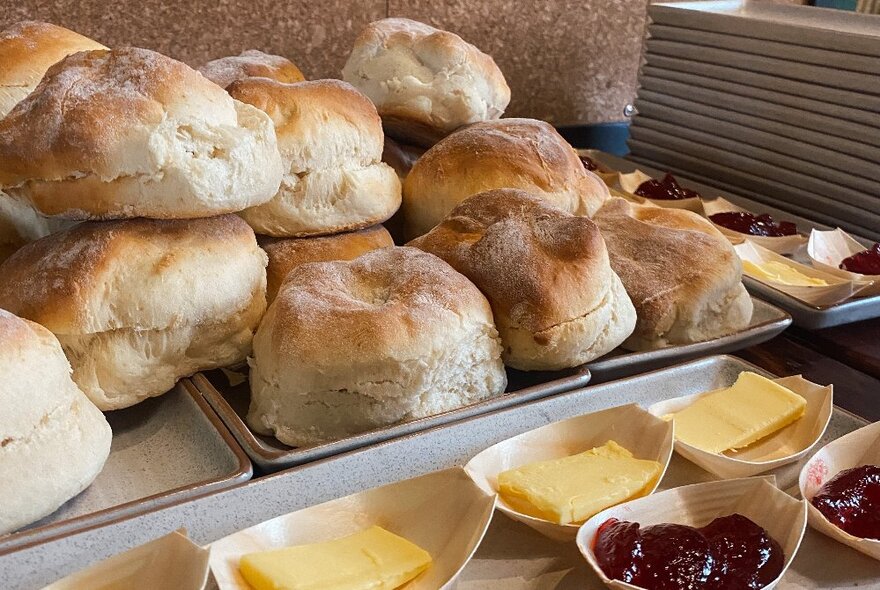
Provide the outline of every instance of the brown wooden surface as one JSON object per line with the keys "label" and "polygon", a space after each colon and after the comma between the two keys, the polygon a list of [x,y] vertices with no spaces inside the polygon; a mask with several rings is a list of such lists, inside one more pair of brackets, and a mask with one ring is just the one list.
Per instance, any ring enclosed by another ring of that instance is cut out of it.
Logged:
{"label": "brown wooden surface", "polygon": [[[866,322],[848,327],[853,333],[862,333],[864,340],[848,340],[850,348],[838,340],[831,340],[829,336],[821,333],[789,330],[771,341],[738,352],[737,356],[755,364],[775,374],[782,376],[801,374],[807,379],[817,383],[834,385],[834,401],[836,405],[872,421],[880,420],[880,378],[877,373],[880,348],[873,342],[869,342],[872,332],[875,339],[879,337],[876,321],[873,328],[864,326]],[[876,372],[869,374],[846,362],[850,358],[858,360],[861,366],[871,369]],[[872,352],[866,359],[860,351],[866,348],[861,344],[870,344]],[[823,350],[834,351],[836,355],[825,354]],[[849,333],[843,326],[845,333]]]}

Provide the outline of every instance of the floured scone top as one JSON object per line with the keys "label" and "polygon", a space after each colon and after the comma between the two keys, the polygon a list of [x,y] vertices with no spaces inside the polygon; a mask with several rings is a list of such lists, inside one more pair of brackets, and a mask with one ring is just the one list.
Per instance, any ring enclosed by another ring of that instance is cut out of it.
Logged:
{"label": "floured scone top", "polygon": [[350,262],[326,262],[301,265],[286,279],[255,334],[251,375],[251,403],[247,422],[260,433],[273,434],[284,443],[299,446],[335,440],[394,423],[437,414],[504,392],[506,377],[501,360],[501,347],[488,302],[475,286],[439,258],[416,249],[395,247],[373,250]]}
{"label": "floured scone top", "polygon": [[68,500],[84,490],[100,472],[109,454],[111,442],[111,429],[103,415],[70,378],[70,366],[56,338],[45,328],[0,309],[0,432],[0,534],[8,533],[50,514]]}
{"label": "floured scone top", "polygon": [[667,346],[708,340],[743,329],[749,325],[753,309],[752,301],[741,281],[742,269],[740,260],[729,241],[707,220],[692,212],[679,209],[637,205],[616,197],[609,201],[594,217],[607,245],[612,267],[620,277],[637,311],[638,320],[633,334],[623,345],[632,350],[647,350]]}
{"label": "floured scone top", "polygon": [[382,161],[383,134],[378,114],[368,99],[349,84],[334,79],[285,84],[264,78],[250,78],[233,83],[228,89],[231,96],[268,113],[274,123],[285,171],[279,190],[270,202],[244,211],[241,215],[259,233],[276,237],[297,237],[330,234],[367,227],[387,220],[400,206],[400,183],[394,170]]}
{"label": "floured scone top", "polygon": [[251,77],[260,77],[272,79],[284,83],[292,83],[304,81],[305,77],[296,65],[288,59],[277,55],[267,54],[258,50],[247,50],[236,56],[229,56],[209,61],[199,68],[199,72],[208,79],[225,89],[235,81]]}
{"label": "floured scone top", "polygon": [[77,52],[106,48],[99,43],[72,31],[52,24],[34,21],[22,21],[0,32],[0,120],[35,88],[50,67],[69,55]]}
{"label": "floured scone top", "polygon": [[429,146],[456,129],[466,124],[500,118],[510,100],[510,89],[493,59],[457,35],[406,18],[388,18],[371,23],[359,36],[343,70],[343,79],[360,89],[375,103],[389,135],[406,142]]}
{"label": "floured scone top", "polygon": [[0,122],[0,186],[13,196],[29,200],[41,213],[79,219],[139,217],[168,218],[190,218],[237,211],[269,200],[277,190],[281,176],[281,163],[271,121],[259,110],[231,99],[223,90],[186,65],[146,49],[128,48],[75,54],[52,66],[36,89]]}
{"label": "floured scone top", "polygon": [[599,177],[585,169],[574,150],[550,124],[538,120],[510,118],[474,124],[455,132],[432,147],[417,160],[404,181],[402,211],[407,234],[411,238],[424,234],[441,221],[455,205],[472,195],[497,188],[519,188],[541,197],[562,210],[575,215],[593,215],[609,196],[609,189]]}
{"label": "floured scone top", "polygon": [[631,334],[636,322],[635,311],[617,275],[612,271],[604,242],[595,224],[589,218],[573,216],[524,191],[512,189],[498,189],[473,196],[456,206],[444,221],[427,234],[409,244],[435,254],[473,281],[488,298],[503,342],[505,363],[517,369],[530,370],[555,370],[580,365],[613,350]]}
{"label": "floured scone top", "polygon": [[44,325],[58,337],[73,367],[75,381],[96,405],[103,410],[125,407],[168,391],[179,378],[200,370],[241,362],[249,352],[253,332],[265,309],[266,255],[258,246],[252,230],[238,216],[230,215],[192,220],[131,220],[83,223],[27,245],[0,265],[0,307]]}

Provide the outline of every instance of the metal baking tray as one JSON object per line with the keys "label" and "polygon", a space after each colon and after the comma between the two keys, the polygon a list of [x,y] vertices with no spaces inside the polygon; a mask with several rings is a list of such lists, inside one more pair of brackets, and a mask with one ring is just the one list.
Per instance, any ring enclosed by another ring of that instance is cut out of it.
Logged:
{"label": "metal baking tray", "polygon": [[789,78],[813,84],[835,87],[866,94],[878,94],[875,75],[804,63],[787,59],[772,58],[712,47],[694,45],[661,39],[647,39],[646,44],[646,53],[650,55],[665,55],[695,61],[724,65],[738,69],[776,75],[783,74]]}
{"label": "metal baking tray", "polygon": [[[786,310],[792,316],[794,324],[809,329],[820,329],[880,317],[880,296],[858,298],[833,306],[814,307],[760,282],[744,276],[744,283],[750,291]],[[605,154],[594,152],[595,157],[613,168],[624,171],[631,171],[637,167],[649,174],[656,175],[665,169],[682,176],[679,179],[684,185],[698,191],[705,197],[720,196],[751,211],[769,213],[778,218],[782,217],[794,221],[802,228],[814,227],[820,229],[829,229],[829,227],[751,199],[743,198],[741,194],[721,191],[714,186],[724,186],[710,179],[698,177],[699,182],[695,182],[693,174],[663,165],[650,160],[641,160],[637,163]]]}
{"label": "metal baking tray", "polygon": [[[0,587],[10,590],[35,589],[71,572],[184,526],[196,543],[204,544],[277,516],[363,490],[465,463],[474,455],[494,443],[551,422],[628,403],[652,404],[663,399],[691,394],[729,385],[742,369],[767,373],[741,360],[725,356],[716,356],[610,383],[590,387],[436,428],[265,477],[234,488],[0,557]],[[583,587],[595,588],[597,582],[578,559],[574,545],[550,544],[524,526],[507,522],[503,515],[496,515],[490,534],[464,572],[460,588],[537,589]],[[824,543],[818,534],[811,531],[786,581],[808,587],[840,587],[855,580],[877,579],[876,562],[832,542]],[[837,408],[823,441],[828,441],[864,425],[865,421]],[[711,476],[676,457],[665,485]],[[798,465],[790,465],[775,472],[784,488],[796,483]]]}
{"label": "metal baking tray", "polygon": [[[285,445],[273,437],[256,434],[250,429],[245,420],[250,400],[249,384],[247,380],[233,386],[225,373],[219,370],[196,374],[190,380],[228,427],[254,463],[264,471],[271,472],[316,460],[451,422],[582,387],[590,381],[592,373],[585,367],[577,367],[566,371],[529,373],[508,369],[508,390],[504,395],[433,416],[378,429],[330,443],[310,447],[294,448]],[[245,373],[248,368],[244,367],[239,370]]]}
{"label": "metal baking tray", "polygon": [[[663,163],[662,169],[677,169],[690,177],[697,175],[703,178],[711,178],[713,184],[744,188],[759,201],[780,206],[806,217],[812,218],[831,226],[838,226],[859,236],[875,240],[880,239],[880,217],[825,196],[807,192],[785,184],[728,166],[734,156],[714,149],[713,154],[729,164],[724,164],[659,146],[655,143],[632,139],[629,143],[632,160],[640,159]],[[705,147],[707,153],[712,148]]]}
{"label": "metal baking tray", "polygon": [[722,65],[691,61],[663,55],[652,54],[646,56],[648,66],[686,73],[708,78],[725,80],[733,84],[763,89],[797,98],[806,98],[824,102],[829,105],[828,113],[837,116],[831,109],[837,106],[849,107],[853,111],[865,112],[863,120],[850,117],[842,117],[849,120],[876,126],[876,113],[880,112],[880,97],[858,93],[833,87],[816,85],[782,77],[739,69]]}
{"label": "metal baking tray", "polygon": [[[641,88],[668,94],[682,88],[710,89],[729,95],[746,97],[769,103],[780,105],[848,121],[880,128],[880,114],[860,109],[857,105],[849,106],[797,95],[784,88],[783,84],[790,82],[776,77],[766,76],[754,79],[755,74],[725,67],[718,72],[703,67],[695,68],[708,71],[698,72],[684,71],[691,62],[678,62],[672,58],[667,59],[652,55],[652,61],[661,61],[665,63],[644,66],[639,80]],[[875,157],[880,162],[880,156],[860,143],[849,139],[828,134],[823,130],[813,132],[827,139],[823,144],[845,153],[868,159]],[[754,117],[750,119],[752,127],[784,130],[783,135],[800,131],[802,126],[782,124],[772,120]],[[717,109],[721,113],[736,115],[749,115],[749,113]],[[692,97],[690,93],[677,92],[677,97],[688,100]],[[807,93],[815,85],[806,85],[802,92]],[[656,86],[661,79],[667,83],[663,88]],[[711,108],[712,104],[694,103],[702,107]],[[667,62],[676,67],[666,67]],[[718,74],[725,78],[716,78]],[[757,81],[761,86],[753,85]],[[796,135],[790,135],[795,138],[801,138]],[[836,142],[831,145],[827,141]],[[671,82],[679,83],[672,86]]]}
{"label": "metal baking tray", "polygon": [[162,396],[146,400],[133,407],[105,414],[113,431],[110,455],[101,473],[86,490],[66,503],[54,513],[20,531],[0,536],[0,555],[95,527],[108,522],[145,513],[160,507],[194,498],[249,480],[253,474],[251,463],[223,424],[191,384],[181,381],[174,389]]}
{"label": "metal baking tray", "polygon": [[852,12],[745,0],[682,2],[661,3],[649,5],[649,16],[654,23],[692,28],[773,41],[822,48],[832,47],[839,51],[875,56],[880,56],[880,44],[876,41],[880,34],[880,17]]}
{"label": "metal baking tray", "polygon": [[[700,154],[703,145],[759,161],[764,166],[769,166],[782,181],[805,174],[816,183],[828,183],[836,187],[846,187],[857,192],[850,202],[857,204],[863,202],[880,210],[880,198],[871,195],[880,195],[880,180],[867,177],[869,170],[878,170],[878,164],[844,156],[833,151],[765,133],[759,131],[706,118],[691,120],[684,111],[666,121],[645,113],[645,103],[638,103],[639,115],[632,124],[636,134],[643,133],[642,140],[652,142],[660,135],[694,143],[696,154]],[[651,137],[645,137],[642,129],[650,130]],[[713,133],[707,133],[705,129],[711,129]]]}
{"label": "metal baking tray", "polygon": [[[702,129],[710,128],[733,139],[729,131],[734,129],[737,134],[752,132],[761,134],[762,141],[760,145],[808,160],[816,161],[821,153],[822,159],[818,162],[845,171],[870,177],[880,162],[880,156],[876,148],[851,139],[769,119],[692,100],[690,96],[683,96],[687,88],[697,89],[696,82],[665,79],[657,76],[679,76],[678,72],[654,69],[651,74],[645,73],[640,79],[643,93],[652,93],[652,100],[644,96],[637,101],[639,118],[646,117],[687,124],[699,120]],[[723,83],[716,90],[730,96],[730,91],[719,88]]]}
{"label": "metal baking tray", "polygon": [[794,61],[875,75],[880,75],[880,57],[820,48],[810,47],[799,44],[793,48],[791,44],[772,40],[761,40],[743,36],[657,23],[650,25],[650,34],[652,38],[730,50],[755,55]]}

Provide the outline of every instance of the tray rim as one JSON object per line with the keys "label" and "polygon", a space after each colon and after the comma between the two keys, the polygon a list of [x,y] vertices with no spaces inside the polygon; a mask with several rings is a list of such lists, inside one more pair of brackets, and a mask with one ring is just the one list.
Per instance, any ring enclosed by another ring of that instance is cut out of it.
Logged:
{"label": "tray rim", "polygon": [[511,392],[439,414],[374,430],[337,441],[300,449],[293,447],[286,450],[277,450],[266,447],[233,408],[221,393],[201,371],[187,379],[214,410],[252,461],[265,471],[276,471],[330,458],[365,447],[372,447],[383,442],[403,437],[447,424],[464,420],[585,387],[593,377],[588,364],[573,368],[573,374]]}
{"label": "tray rim", "polygon": [[[545,398],[536,400],[490,413],[471,417],[454,424],[437,426],[423,431],[388,440],[369,448],[361,448],[275,473],[225,489],[212,492],[206,496],[228,496],[246,488],[275,485],[276,480],[304,471],[320,470],[326,465],[354,455],[368,453],[380,447],[405,444],[410,440],[420,438],[454,426],[488,418],[492,414],[527,412],[535,406],[553,401]],[[766,375],[776,375],[744,359],[728,354],[708,356],[601,384],[590,385],[582,389],[565,392],[569,396],[577,393],[588,394],[595,389],[634,380],[649,379],[657,374],[677,368],[689,368],[696,371],[711,370],[711,367],[732,363],[739,365],[745,370],[753,370]],[[88,530],[107,527],[137,518],[150,518],[152,513],[170,510],[185,504],[192,504],[197,501],[206,500],[206,497],[182,499],[172,504],[156,508],[144,514],[127,516],[92,527]],[[345,490],[323,499],[308,503],[304,508],[349,495],[376,486],[362,487],[358,486],[355,490]],[[161,533],[171,525],[158,521],[140,524],[139,530],[150,529],[152,537]],[[840,412],[862,423],[870,423],[864,417],[835,405],[835,411]],[[10,566],[33,570],[35,566],[28,566],[29,560],[21,563]],[[59,546],[48,550],[63,553],[68,548]],[[5,559],[15,559],[7,555],[0,555],[0,563]],[[242,526],[240,530],[259,523],[254,522]],[[216,538],[220,538],[226,534],[218,530]],[[127,546],[115,550],[114,554],[125,550]],[[53,542],[64,542],[64,539],[54,539]],[[175,522],[176,527],[187,523]],[[400,481],[404,477],[387,482]],[[417,477],[420,473],[406,477]],[[196,512],[206,509],[199,507]],[[75,537],[78,532],[68,536]],[[84,564],[77,567],[84,567],[89,564]],[[268,516],[264,521],[274,517]],[[115,531],[110,534],[121,534]],[[65,557],[68,561],[73,558]],[[196,513],[193,518],[199,517]]]}
{"label": "tray rim", "polygon": [[[89,513],[72,518],[51,523],[36,529],[10,533],[6,539],[0,536],[0,557],[5,555],[133,517],[149,513],[158,509],[174,505],[232,487],[246,483],[253,477],[253,466],[249,458],[223,423],[195,388],[183,378],[174,386],[194,401],[199,411],[206,417],[213,428],[217,431],[226,447],[230,450],[237,463],[233,471],[224,476],[185,485]],[[11,542],[8,547],[1,546]],[[15,542],[20,537],[22,542]]]}

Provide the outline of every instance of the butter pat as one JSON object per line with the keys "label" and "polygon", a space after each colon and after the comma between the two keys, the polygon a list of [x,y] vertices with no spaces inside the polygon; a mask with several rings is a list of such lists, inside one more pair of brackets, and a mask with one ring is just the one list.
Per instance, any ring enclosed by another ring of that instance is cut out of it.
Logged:
{"label": "butter pat", "polygon": [[828,286],[828,283],[824,280],[808,276],[792,266],[779,261],[768,261],[760,264],[756,264],[747,260],[743,260],[743,269],[749,275],[761,280],[778,283],[790,286]]}
{"label": "butter pat", "polygon": [[803,415],[806,407],[806,399],[765,377],[749,372],[742,372],[731,387],[715,391],[700,398],[688,407],[674,414],[675,434],[677,440],[707,452],[717,453],[745,447],[771,434],[792,423]]}
{"label": "butter pat", "polygon": [[430,566],[432,557],[417,545],[378,526],[373,527],[349,536],[326,542],[291,547],[264,552],[248,554],[241,558],[239,569],[246,581],[256,590],[393,590],[413,579]]}
{"label": "butter pat", "polygon": [[584,521],[604,509],[642,494],[657,479],[663,467],[656,461],[635,459],[631,452],[613,441],[609,441],[604,445],[572,456],[530,464],[500,473],[498,477],[499,491],[506,502],[516,510],[522,513],[560,524],[566,524]]}

